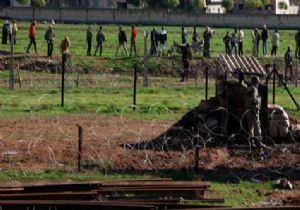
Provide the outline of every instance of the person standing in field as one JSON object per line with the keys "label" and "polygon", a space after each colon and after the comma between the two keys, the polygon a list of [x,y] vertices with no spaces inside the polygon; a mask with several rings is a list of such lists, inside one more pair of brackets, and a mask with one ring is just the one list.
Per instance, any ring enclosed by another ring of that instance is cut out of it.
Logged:
{"label": "person standing in field", "polygon": [[243,55],[243,47],[244,33],[242,29],[239,29],[237,40],[238,42],[238,55],[241,56]]}
{"label": "person standing in field", "polygon": [[187,82],[188,78],[188,74],[190,65],[190,61],[192,60],[192,50],[189,44],[185,44],[180,46],[182,53],[182,60],[183,70],[181,75],[181,79],[180,82],[185,82],[183,81]]}
{"label": "person standing in field", "polygon": [[231,54],[235,53],[233,54],[237,55],[237,29],[234,29],[234,31],[231,36]]}
{"label": "person standing in field", "polygon": [[103,43],[105,40],[105,36],[102,30],[102,26],[100,26],[98,32],[97,31],[96,41],[97,43],[94,55],[95,57],[99,48],[99,50],[100,57],[102,56],[103,48]]}
{"label": "person standing in field", "polygon": [[272,45],[271,56],[275,55],[274,56],[278,55],[277,54],[277,50],[279,45],[279,40],[280,36],[277,29],[274,31],[274,33],[272,37]]}
{"label": "person standing in field", "polygon": [[86,36],[87,46],[88,44],[87,51],[87,56],[91,56],[92,40],[93,36],[92,32],[92,28],[90,25],[87,30]]}
{"label": "person standing in field", "polygon": [[6,20],[5,19],[2,29],[2,44],[7,44],[8,34],[9,26],[9,22]]}
{"label": "person standing in field", "polygon": [[16,38],[18,30],[17,24],[16,24],[15,20],[12,20],[11,28],[11,32],[13,37],[13,42],[15,46],[16,44]]}
{"label": "person standing in field", "polygon": [[31,24],[31,25],[29,29],[29,36],[30,42],[29,44],[26,52],[29,53],[30,49],[33,43],[34,46],[35,52],[35,53],[39,53],[37,52],[36,37],[37,33],[36,28],[36,21],[33,21]]}
{"label": "person standing in field", "polygon": [[258,50],[260,37],[258,29],[256,27],[252,33],[252,42],[253,46],[252,50],[252,54],[254,57],[258,57]]}
{"label": "person standing in field", "polygon": [[60,47],[62,55],[62,60],[66,62],[67,60],[67,56],[69,48],[71,44],[68,36],[66,36],[62,41]]}
{"label": "person standing in field", "polygon": [[264,25],[262,30],[261,37],[262,41],[262,45],[263,55],[264,57],[267,56],[267,47],[268,35],[268,31],[266,25]]}
{"label": "person standing in field", "polygon": [[155,27],[153,27],[153,28],[150,35],[151,43],[150,54],[151,56],[155,56],[157,54],[158,40],[159,37],[157,31]]}
{"label": "person standing in field", "polygon": [[212,57],[210,55],[210,41],[212,38],[212,32],[210,28],[210,27],[207,26],[205,32],[203,33],[204,47],[203,56],[204,58],[208,58]]}
{"label": "person standing in field", "polygon": [[162,26],[160,35],[159,36],[159,45],[160,43],[159,48],[160,48],[159,51],[159,56],[162,56],[160,55],[164,56],[165,45],[167,41],[168,37],[167,35],[167,31],[165,30],[163,26]]}
{"label": "person standing in field", "polygon": [[296,58],[300,58],[300,31],[299,29],[295,35],[296,48],[295,55]]}
{"label": "person standing in field", "polygon": [[187,42],[187,32],[183,26],[182,25],[182,30],[181,34],[182,44],[186,44]]}
{"label": "person standing in field", "polygon": [[119,51],[122,46],[125,51],[127,56],[128,56],[128,51],[126,45],[127,41],[127,37],[126,34],[122,29],[122,27],[119,27],[119,31],[118,38],[119,44],[117,48],[116,57],[120,56],[119,55]]}
{"label": "person standing in field", "polygon": [[[285,54],[285,82],[287,82],[289,78],[291,80],[293,77],[293,73],[292,62],[293,60],[292,55],[291,46],[289,45]],[[288,72],[290,73],[290,77],[288,77]]]}
{"label": "person standing in field", "polygon": [[46,41],[48,46],[47,55],[48,58],[52,58],[53,50],[54,47],[55,33],[53,29],[52,25],[49,25],[49,27],[47,31],[46,32],[44,37]]}
{"label": "person standing in field", "polygon": [[198,34],[197,29],[195,25],[194,28],[192,38],[192,44],[191,48],[194,50],[197,48],[199,40],[199,32]]}
{"label": "person standing in field", "polygon": [[225,53],[228,55],[232,54],[231,53],[231,49],[230,45],[231,41],[231,36],[230,38],[229,33],[228,30],[226,34],[223,38],[223,42],[225,45]]}
{"label": "person standing in field", "polygon": [[132,26],[131,33],[131,43],[130,52],[130,56],[132,56],[132,52],[134,49],[134,53],[136,57],[137,55],[136,45],[137,37],[137,31],[135,27],[136,26]]}

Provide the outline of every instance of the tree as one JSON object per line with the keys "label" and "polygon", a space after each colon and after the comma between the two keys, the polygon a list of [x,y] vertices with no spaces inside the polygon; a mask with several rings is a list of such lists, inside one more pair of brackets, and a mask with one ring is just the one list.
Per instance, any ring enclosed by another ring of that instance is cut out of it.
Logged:
{"label": "tree", "polygon": [[224,7],[227,11],[228,9],[228,11],[233,9],[234,5],[234,0],[222,0],[222,7]]}
{"label": "tree", "polygon": [[160,6],[160,2],[162,1],[158,0],[146,0],[147,3],[150,8],[155,8]]}
{"label": "tree", "polygon": [[193,0],[192,3],[192,4],[195,10],[196,9],[204,9],[206,6],[206,1],[204,0]]}
{"label": "tree", "polygon": [[180,4],[180,0],[146,0],[147,3],[150,8],[158,8],[156,7],[165,8],[171,8],[178,7]]}
{"label": "tree", "polygon": [[167,4],[168,8],[174,8],[179,6],[180,4],[180,0],[167,0]]}
{"label": "tree", "polygon": [[266,6],[270,4],[270,0],[261,0],[263,6]]}
{"label": "tree", "polygon": [[278,3],[278,7],[281,9],[287,10],[288,9],[288,5],[285,3],[287,2],[281,1]]}
{"label": "tree", "polygon": [[244,3],[245,10],[246,9],[257,9],[262,7],[263,5],[261,0],[245,0]]}
{"label": "tree", "polygon": [[33,6],[38,7],[46,5],[46,1],[44,0],[17,0],[19,3],[24,4],[31,4]]}

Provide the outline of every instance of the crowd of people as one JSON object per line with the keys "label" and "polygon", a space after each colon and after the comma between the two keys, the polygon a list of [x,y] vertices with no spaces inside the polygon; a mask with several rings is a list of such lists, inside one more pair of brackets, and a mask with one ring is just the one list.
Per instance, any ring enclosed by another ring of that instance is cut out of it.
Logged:
{"label": "crowd of people", "polygon": [[[195,26],[191,38],[191,46],[188,42],[188,33],[185,27],[181,27],[181,44],[179,47],[182,53],[182,59],[183,69],[189,68],[189,62],[192,58],[192,51],[196,52],[196,47],[203,44],[203,58],[211,58],[211,41],[215,32],[209,27],[207,26],[201,37],[199,34]],[[258,57],[259,55],[260,47],[262,50],[262,56],[265,57],[268,55],[268,45],[270,39],[271,41],[271,56],[277,56],[280,40],[279,30],[275,30],[270,37],[266,24],[261,29],[255,28],[252,32],[252,56]],[[228,30],[223,38],[223,42],[225,46],[225,53],[229,55],[244,55],[244,43],[245,35],[243,29],[239,28],[230,33]],[[162,26],[159,32],[155,26],[150,33],[150,41],[151,45],[149,53],[150,56],[164,56],[166,45],[168,41],[168,33],[164,26]],[[127,45],[128,40],[125,32],[122,27],[119,27],[118,40],[118,44],[116,50],[116,57],[118,57],[121,49],[124,49],[127,56],[137,56],[137,47],[138,31],[136,26],[131,26],[130,48],[130,52],[128,52]],[[6,44],[9,42],[15,44],[17,43],[17,38],[18,28],[16,23],[13,19],[11,22],[7,21],[4,21],[2,32],[2,44]],[[45,32],[44,38],[47,43],[47,57],[52,59],[55,39],[55,32],[52,23]],[[96,42],[94,56],[96,56],[99,50],[99,56],[103,56],[103,45],[106,39],[102,27],[100,25],[95,38]],[[29,54],[32,44],[36,53],[38,53],[36,39],[37,34],[36,27],[37,22],[33,21],[29,28],[29,44],[26,51]],[[292,47],[289,45],[284,55],[286,67],[290,73],[290,77],[292,77],[292,64],[293,58]],[[87,51],[87,56],[92,56],[93,31],[92,26],[88,26],[86,33]],[[296,48],[295,51],[295,57],[300,59],[300,29],[295,35]],[[183,80],[187,80],[187,73],[183,73]],[[65,37],[64,40],[69,42],[68,46],[70,46],[70,41],[68,37]],[[184,69],[183,72],[187,72]]]}

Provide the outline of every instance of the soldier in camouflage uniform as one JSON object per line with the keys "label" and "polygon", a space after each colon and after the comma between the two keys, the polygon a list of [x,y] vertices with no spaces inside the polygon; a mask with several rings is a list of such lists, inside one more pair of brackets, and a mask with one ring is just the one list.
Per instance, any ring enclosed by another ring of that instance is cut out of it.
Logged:
{"label": "soldier in camouflage uniform", "polygon": [[249,136],[253,142],[252,143],[260,147],[264,147],[266,146],[262,143],[262,139],[261,132],[262,134],[261,127],[260,118],[261,98],[258,91],[259,79],[259,78],[255,76],[251,78],[251,84],[248,88],[246,94],[246,98],[245,103],[247,111],[247,116],[246,114],[248,127]]}

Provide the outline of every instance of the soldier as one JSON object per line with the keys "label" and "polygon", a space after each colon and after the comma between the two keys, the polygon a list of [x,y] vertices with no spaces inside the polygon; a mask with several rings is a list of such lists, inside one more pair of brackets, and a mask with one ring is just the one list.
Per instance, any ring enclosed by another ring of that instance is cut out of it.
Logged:
{"label": "soldier", "polygon": [[95,57],[97,53],[97,51],[99,48],[100,57],[102,56],[103,48],[103,43],[105,40],[105,36],[103,32],[102,31],[102,26],[100,26],[98,31],[97,33],[96,40],[97,44],[96,49],[94,55]]}
{"label": "soldier", "polygon": [[49,27],[47,31],[46,32],[44,37],[46,41],[48,46],[47,55],[48,58],[52,58],[53,48],[54,44],[55,34],[52,26],[50,24]]}
{"label": "soldier", "polygon": [[259,79],[259,78],[255,76],[251,78],[251,84],[248,88],[246,92],[245,104],[246,108],[246,115],[248,127],[248,133],[253,145],[258,146],[263,148],[266,147],[262,142],[262,138],[261,133],[262,133],[261,128],[260,118],[261,98],[258,91]]}
{"label": "soldier", "polygon": [[92,39],[93,35],[92,34],[92,28],[93,27],[89,26],[86,34],[86,40],[88,45],[87,52],[87,56],[91,56]]}

